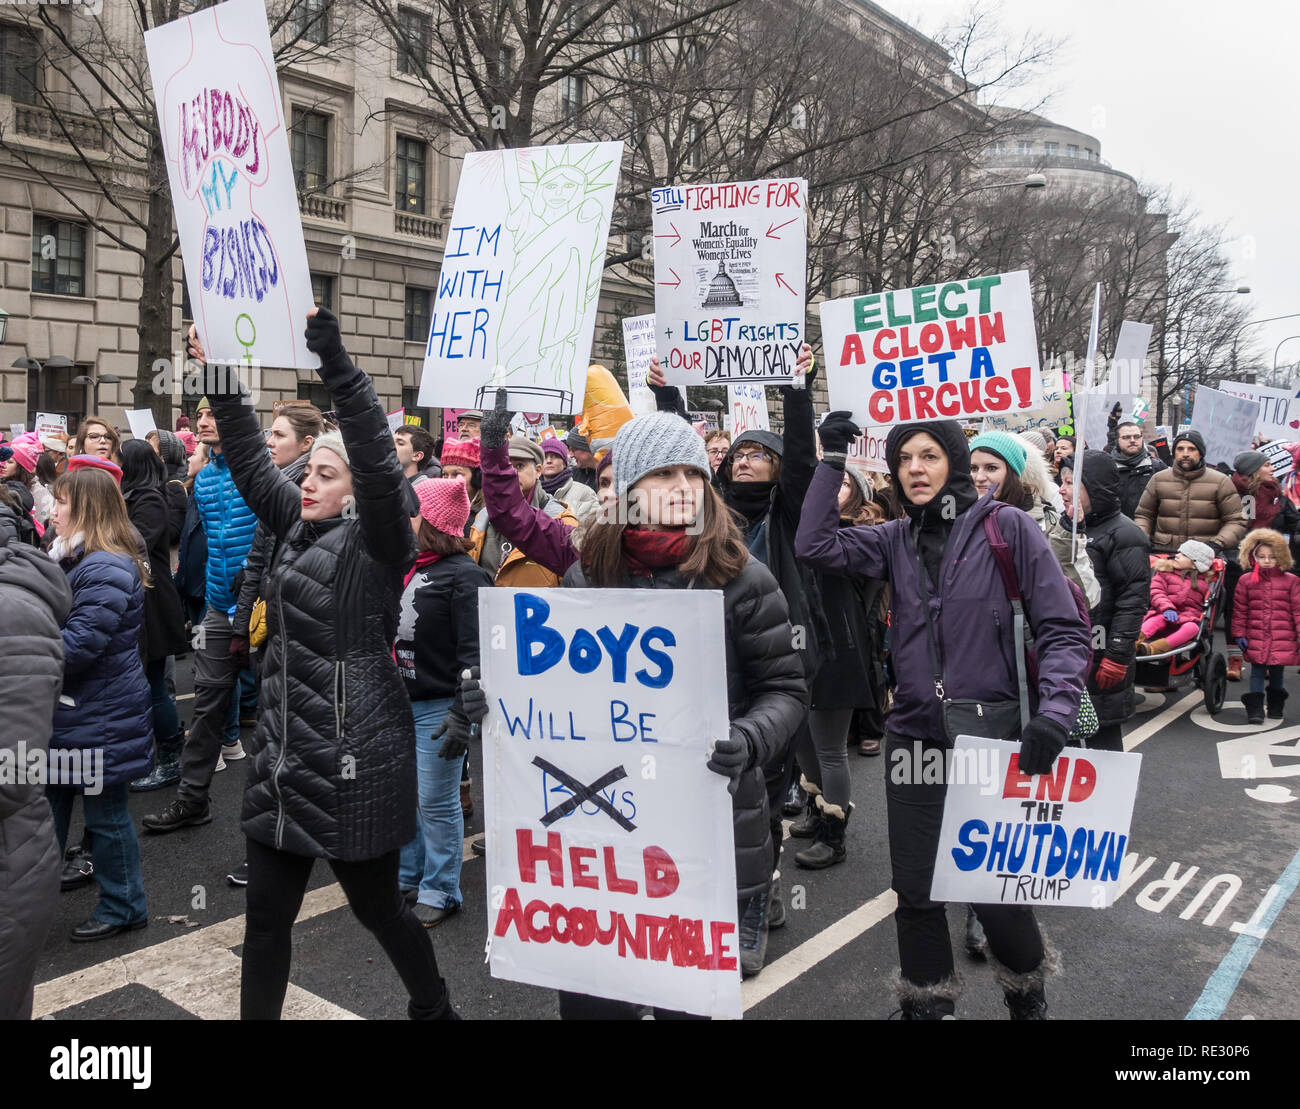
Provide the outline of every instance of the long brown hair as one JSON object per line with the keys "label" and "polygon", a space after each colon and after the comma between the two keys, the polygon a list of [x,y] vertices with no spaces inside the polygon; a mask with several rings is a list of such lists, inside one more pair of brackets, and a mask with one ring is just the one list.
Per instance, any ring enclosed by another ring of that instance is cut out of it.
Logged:
{"label": "long brown hair", "polygon": [[111,442],[110,459],[119,465],[121,464],[121,438],[116,428],[104,418],[94,415],[89,415],[82,420],[78,428],[76,437],[78,452],[82,454],[95,453],[87,450],[85,444],[85,434],[90,425],[100,425],[108,432]]}
{"label": "long brown hair", "polygon": [[137,566],[142,584],[148,589],[152,585],[148,562],[142,559],[136,531],[130,523],[125,502],[115,479],[102,469],[86,468],[63,474],[54,483],[51,491],[56,500],[66,502],[68,507],[67,538],[81,535],[86,554],[102,551],[128,556]]}
{"label": "long brown hair", "polygon": [[[706,482],[687,556],[677,568],[681,576],[706,587],[719,588],[734,580],[744,568],[749,556],[733,517],[714,488]],[[619,587],[626,583],[628,572],[623,550],[623,535],[627,525],[628,504],[626,495],[618,499],[616,519],[609,519],[604,510],[583,537],[581,553],[583,571],[590,585],[600,587]]]}
{"label": "long brown hair", "polygon": [[473,541],[467,538],[440,531],[422,517],[417,535],[417,541],[420,552],[432,552],[444,557],[455,554],[467,554],[473,549]]}

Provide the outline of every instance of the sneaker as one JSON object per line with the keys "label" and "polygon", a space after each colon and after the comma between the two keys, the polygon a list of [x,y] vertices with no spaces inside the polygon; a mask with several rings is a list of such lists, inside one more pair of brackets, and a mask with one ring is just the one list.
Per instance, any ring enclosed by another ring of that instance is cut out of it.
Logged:
{"label": "sneaker", "polygon": [[770,887],[740,904],[740,946],[742,977],[749,978],[761,972],[765,963],[769,929],[768,916],[771,891]]}
{"label": "sneaker", "polygon": [[228,884],[234,887],[246,887],[248,884],[248,865],[246,861],[240,864],[226,876]]}
{"label": "sneaker", "polygon": [[217,762],[214,768],[213,774],[224,771],[226,768],[226,763],[224,757],[219,753]]}
{"label": "sneaker", "polygon": [[92,882],[94,873],[94,866],[92,856],[82,848],[79,843],[69,847],[65,855],[65,865],[61,877],[61,891],[66,892]]}
{"label": "sneaker", "polygon": [[480,857],[484,857],[486,853],[485,835],[481,835],[474,838],[471,842],[471,850],[473,854]]}
{"label": "sneaker", "polygon": [[459,904],[451,903],[442,907],[437,907],[422,903],[417,903],[412,910],[414,916],[426,929],[435,927],[459,911]]}
{"label": "sneaker", "polygon": [[460,783],[460,802],[463,814],[466,819],[471,818],[474,814],[474,807],[471,792],[472,783],[468,780],[462,780]]}
{"label": "sneaker", "polygon": [[221,751],[221,757],[227,762],[231,762],[241,760],[245,758],[246,754],[240,741],[237,740],[230,744],[223,744]]}
{"label": "sneaker", "polygon": [[166,833],[185,827],[205,824],[213,821],[209,803],[188,803],[178,798],[159,813],[147,815],[142,819],[142,826],[146,831],[154,833]]}

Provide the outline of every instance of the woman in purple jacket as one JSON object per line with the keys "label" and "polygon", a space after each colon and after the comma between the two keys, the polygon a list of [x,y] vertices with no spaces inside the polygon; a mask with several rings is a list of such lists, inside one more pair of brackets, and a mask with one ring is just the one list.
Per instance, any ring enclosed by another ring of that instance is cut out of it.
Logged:
{"label": "woman in purple jacket", "polygon": [[[898,683],[886,733],[888,822],[901,974],[897,984],[904,1019],[939,1019],[952,1013],[961,986],[955,975],[945,907],[929,897],[947,786],[920,781],[928,750],[949,748],[942,717],[943,698],[1016,701],[1019,689],[1012,632],[1013,612],[982,523],[996,505],[991,495],[979,496],[972,482],[966,437],[956,421],[923,422],[894,427],[887,438],[886,461],[908,517],[872,527],[839,528],[837,500],[847,449],[859,433],[848,412],[835,412],[820,425],[824,454],[805,499],[795,553],[824,573],[888,578],[893,591],[891,652]],[[1021,733],[1020,766],[1025,773],[1047,773],[1067,740],[1076,715],[1091,655],[1089,635],[1061,570],[1042,532],[1024,512],[1004,505],[996,518],[1011,551],[1040,662],[1034,717]],[[1028,907],[986,903],[975,907],[988,938],[991,960],[1013,1019],[1045,1018],[1044,980],[1056,961]],[[943,679],[935,677],[926,625],[928,613]],[[913,758],[918,743],[924,755],[918,764]]]}

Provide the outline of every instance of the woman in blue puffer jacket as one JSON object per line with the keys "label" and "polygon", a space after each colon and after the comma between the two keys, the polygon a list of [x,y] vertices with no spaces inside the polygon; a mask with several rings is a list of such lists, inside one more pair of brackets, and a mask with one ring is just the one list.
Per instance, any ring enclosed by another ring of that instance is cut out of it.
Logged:
{"label": "woman in blue puffer jacket", "polygon": [[54,716],[47,791],[61,850],[66,844],[74,799],[81,794],[101,896],[94,913],[70,933],[73,942],[86,942],[145,927],[147,914],[136,833],[127,808],[127,782],[150,772],[153,744],[150,691],[140,651],[144,593],[150,576],[118,486],[121,471],[112,462],[96,460],[94,465],[62,475],[53,486],[56,537],[49,554],[66,571],[74,602],[62,629],[65,662],[63,687]]}

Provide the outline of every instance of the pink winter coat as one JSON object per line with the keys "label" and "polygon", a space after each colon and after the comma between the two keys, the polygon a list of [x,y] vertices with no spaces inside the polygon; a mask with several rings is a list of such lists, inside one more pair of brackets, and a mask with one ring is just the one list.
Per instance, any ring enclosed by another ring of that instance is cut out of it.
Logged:
{"label": "pink winter coat", "polygon": [[1249,642],[1244,654],[1248,662],[1265,665],[1300,666],[1300,577],[1275,568],[1258,568],[1241,576],[1234,595],[1232,638],[1247,637]]}
{"label": "pink winter coat", "polygon": [[1177,610],[1179,622],[1198,622],[1201,616],[1208,586],[1204,576],[1199,576],[1195,584],[1190,577],[1185,578],[1176,571],[1158,571],[1152,575],[1150,591],[1151,607],[1148,615],[1160,614],[1169,609]]}

